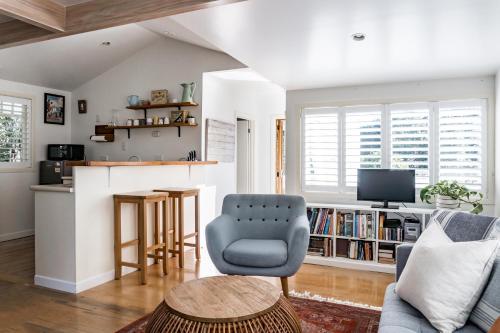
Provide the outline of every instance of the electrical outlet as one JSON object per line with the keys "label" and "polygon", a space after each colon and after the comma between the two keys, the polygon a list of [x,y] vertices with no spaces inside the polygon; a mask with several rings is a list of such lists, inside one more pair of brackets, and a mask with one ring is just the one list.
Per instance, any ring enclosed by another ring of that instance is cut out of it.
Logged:
{"label": "electrical outlet", "polygon": [[152,131],[152,137],[160,137],[160,132],[156,130],[154,131]]}
{"label": "electrical outlet", "polygon": [[127,148],[127,143],[126,141],[122,141],[121,144],[121,149],[122,151],[126,151],[128,147]]}

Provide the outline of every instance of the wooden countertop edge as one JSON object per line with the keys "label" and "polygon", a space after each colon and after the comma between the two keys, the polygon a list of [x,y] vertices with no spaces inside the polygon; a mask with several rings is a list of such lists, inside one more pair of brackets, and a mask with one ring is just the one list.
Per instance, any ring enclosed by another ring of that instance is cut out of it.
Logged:
{"label": "wooden countertop edge", "polygon": [[175,166],[182,165],[190,166],[207,165],[213,165],[219,163],[216,161],[146,161],[140,162],[118,161],[76,161],[72,162],[68,162],[69,166],[104,166],[108,167],[119,166],[166,166],[171,165]]}

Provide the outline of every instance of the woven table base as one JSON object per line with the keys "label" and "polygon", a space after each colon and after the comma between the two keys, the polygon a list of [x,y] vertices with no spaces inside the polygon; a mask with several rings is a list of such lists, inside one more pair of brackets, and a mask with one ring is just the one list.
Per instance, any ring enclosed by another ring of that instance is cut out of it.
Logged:
{"label": "woven table base", "polygon": [[227,322],[212,320],[214,321],[195,321],[184,317],[173,310],[164,302],[160,303],[154,312],[146,328],[146,333],[232,333],[266,333],[270,332],[281,333],[297,333],[302,332],[300,322],[289,301],[282,295],[277,303],[266,312],[249,319],[238,321]]}

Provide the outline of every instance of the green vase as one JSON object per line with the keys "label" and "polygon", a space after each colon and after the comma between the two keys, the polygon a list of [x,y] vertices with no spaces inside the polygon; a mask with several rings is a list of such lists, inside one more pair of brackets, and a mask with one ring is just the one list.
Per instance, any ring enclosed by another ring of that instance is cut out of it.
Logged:
{"label": "green vase", "polygon": [[186,103],[193,103],[194,101],[193,99],[195,90],[196,88],[196,83],[194,82],[190,82],[192,83],[182,83],[181,86],[183,87],[183,91],[182,98],[181,102]]}

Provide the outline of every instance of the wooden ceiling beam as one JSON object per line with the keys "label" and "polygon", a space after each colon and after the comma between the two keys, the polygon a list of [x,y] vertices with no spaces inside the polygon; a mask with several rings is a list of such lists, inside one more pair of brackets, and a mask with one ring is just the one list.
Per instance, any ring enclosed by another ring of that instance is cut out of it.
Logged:
{"label": "wooden ceiling beam", "polygon": [[51,0],[0,0],[0,13],[32,25],[51,31],[60,32],[65,30],[66,14],[66,8],[63,6]]}
{"label": "wooden ceiling beam", "polygon": [[10,47],[24,44],[28,41],[36,41],[48,39],[50,35],[54,34],[46,30],[21,21],[16,20],[12,20],[4,23],[0,23],[0,48],[6,47]]}

